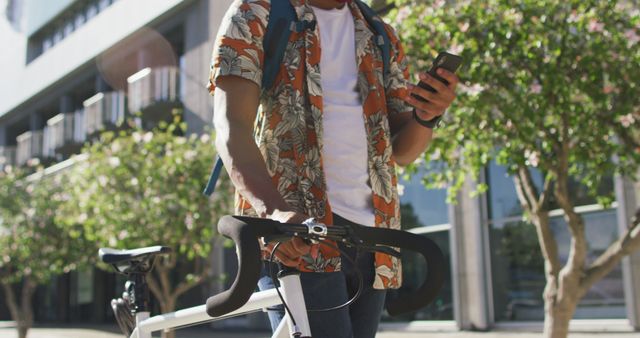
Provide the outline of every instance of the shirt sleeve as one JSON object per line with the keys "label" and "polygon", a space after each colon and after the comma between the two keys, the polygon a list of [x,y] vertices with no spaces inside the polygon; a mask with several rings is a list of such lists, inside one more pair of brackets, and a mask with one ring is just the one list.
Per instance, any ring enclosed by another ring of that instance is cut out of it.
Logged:
{"label": "shirt sleeve", "polygon": [[401,43],[394,29],[390,25],[385,25],[391,41],[391,55],[388,75],[385,80],[385,89],[388,114],[391,115],[404,112],[412,111],[413,107],[404,101],[408,91],[407,86],[410,78],[407,60]]}
{"label": "shirt sleeve", "polygon": [[208,91],[213,96],[217,79],[221,76],[233,75],[250,80],[261,86],[264,51],[262,42],[265,31],[270,5],[268,1],[256,0],[236,0],[231,4],[222,21],[214,45],[209,76]]}

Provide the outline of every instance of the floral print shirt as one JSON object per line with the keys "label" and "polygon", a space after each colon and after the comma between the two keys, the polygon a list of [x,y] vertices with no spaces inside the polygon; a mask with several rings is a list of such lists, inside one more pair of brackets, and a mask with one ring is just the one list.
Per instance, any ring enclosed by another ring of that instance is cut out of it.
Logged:
{"label": "floral print shirt", "polygon": [[[311,216],[326,224],[332,224],[331,206],[327,198],[322,159],[323,111],[320,60],[321,48],[318,28],[291,34],[282,64],[272,88],[262,89],[261,103],[255,122],[254,136],[274,184],[287,202],[293,209]],[[410,111],[411,107],[403,101],[409,75],[403,50],[394,30],[386,24],[387,31],[392,43],[392,54],[388,75],[383,75],[383,63],[380,49],[376,44],[376,38],[356,4],[350,2],[349,6],[354,19],[356,52],[358,71],[358,88],[363,108],[365,128],[368,141],[368,166],[376,227],[400,229],[400,216],[395,163],[392,157],[392,141],[388,118],[392,114]],[[213,94],[217,77],[233,75],[250,80],[261,86],[264,54],[263,43],[270,7],[270,0],[236,0],[228,10],[219,29],[213,52],[208,90]],[[311,253],[303,258],[298,268],[302,271],[332,272],[340,269],[339,252],[325,245],[313,246]],[[399,259],[382,253],[375,253],[376,276],[373,287],[377,289],[398,288],[401,284],[401,267]],[[305,0],[291,0],[299,20],[315,20],[314,12]],[[237,213],[247,215],[256,215],[249,203],[240,196],[236,196]]]}

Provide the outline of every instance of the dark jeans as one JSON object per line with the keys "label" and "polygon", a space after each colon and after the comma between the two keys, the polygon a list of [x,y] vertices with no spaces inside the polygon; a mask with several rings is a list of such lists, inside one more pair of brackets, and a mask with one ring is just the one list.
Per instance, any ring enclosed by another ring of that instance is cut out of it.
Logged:
{"label": "dark jeans", "polygon": [[[374,257],[373,253],[360,253],[356,259],[356,251],[352,248],[341,247],[348,255],[354,259],[363,276],[363,289],[359,298],[348,307],[328,312],[309,312],[308,314],[311,331],[314,338],[371,338],[375,337],[384,303],[387,290],[376,290],[372,288],[375,276]],[[345,304],[358,290],[358,278],[353,265],[348,259],[342,258],[342,271],[330,273],[301,273],[300,277],[307,309],[322,309]],[[279,306],[276,310],[268,310],[269,320],[274,331],[284,316],[283,306]],[[267,268],[265,268],[258,284],[261,291],[274,287]],[[334,224],[340,224],[353,223],[334,215]]]}

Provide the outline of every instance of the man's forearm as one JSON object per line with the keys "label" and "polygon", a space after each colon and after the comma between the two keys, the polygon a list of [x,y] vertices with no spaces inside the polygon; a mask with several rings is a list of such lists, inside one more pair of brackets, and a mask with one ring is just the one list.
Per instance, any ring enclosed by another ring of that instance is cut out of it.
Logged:
{"label": "man's forearm", "polygon": [[405,166],[413,162],[416,158],[422,154],[431,141],[433,134],[433,130],[422,126],[416,122],[413,118],[407,118],[404,122],[401,128],[394,133],[393,138],[393,155],[397,164],[401,166]]}
{"label": "man's forearm", "polygon": [[235,187],[261,217],[271,217],[277,211],[290,211],[289,207],[275,187],[269,174],[263,158],[253,138],[253,124],[259,103],[260,89],[258,85],[248,80],[234,76],[224,76],[218,79],[214,97],[214,123],[216,130],[216,147]]}
{"label": "man's forearm", "polygon": [[289,210],[289,207],[273,184],[263,159],[256,145],[251,137],[245,135],[251,135],[251,131],[235,130],[231,130],[227,133],[221,132],[217,133],[216,140],[216,146],[234,185],[241,195],[248,200],[260,217],[269,217],[276,211]]}

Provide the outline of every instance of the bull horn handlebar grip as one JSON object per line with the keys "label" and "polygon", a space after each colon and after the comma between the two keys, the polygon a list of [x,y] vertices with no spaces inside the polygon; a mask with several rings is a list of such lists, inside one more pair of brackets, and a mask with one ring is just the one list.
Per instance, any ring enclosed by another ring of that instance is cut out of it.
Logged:
{"label": "bull horn handlebar grip", "polygon": [[405,249],[416,252],[423,256],[426,262],[428,270],[425,280],[422,284],[415,292],[411,293],[387,303],[386,309],[391,316],[396,316],[402,314],[416,311],[432,302],[437,296],[444,283],[445,276],[444,257],[442,252],[436,243],[426,237],[404,231],[390,229],[359,226],[352,226],[352,230],[365,244],[372,245],[385,245]]}
{"label": "bull horn handlebar grip", "polygon": [[[263,236],[275,228],[266,224],[260,227],[255,226],[256,219],[252,219],[251,223],[244,221],[240,217],[228,216],[223,216],[218,223],[218,229],[219,233],[230,238],[235,242],[238,256],[238,272],[232,285],[229,289],[207,299],[206,304],[206,310],[209,315],[213,317],[222,316],[239,308],[246,303],[255,289],[259,278],[261,261],[260,258],[260,249],[257,238]],[[266,220],[260,223],[269,223],[274,221]]]}
{"label": "bull horn handlebar grip", "polygon": [[[209,315],[215,317],[222,316],[239,308],[246,303],[255,289],[259,278],[261,259],[260,250],[257,238],[272,235],[280,235],[278,226],[287,226],[274,220],[237,216],[223,216],[218,223],[219,233],[232,239],[236,244],[238,259],[238,272],[232,285],[228,290],[208,298],[206,304],[206,310]],[[424,282],[417,291],[388,303],[387,311],[393,316],[418,310],[433,301],[444,283],[444,257],[438,246],[431,240],[423,236],[398,230],[360,226],[351,226],[353,233],[367,246],[384,245],[406,249],[417,252],[423,256],[427,264],[428,272]]]}

